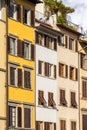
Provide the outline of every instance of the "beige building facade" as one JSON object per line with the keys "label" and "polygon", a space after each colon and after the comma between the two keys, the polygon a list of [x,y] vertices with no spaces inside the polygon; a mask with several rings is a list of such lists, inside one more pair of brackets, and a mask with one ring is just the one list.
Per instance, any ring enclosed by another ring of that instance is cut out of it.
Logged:
{"label": "beige building facade", "polygon": [[0,130],[6,130],[6,97],[7,99],[6,94],[6,6],[3,0],[0,0],[0,54],[1,52],[0,59]]}

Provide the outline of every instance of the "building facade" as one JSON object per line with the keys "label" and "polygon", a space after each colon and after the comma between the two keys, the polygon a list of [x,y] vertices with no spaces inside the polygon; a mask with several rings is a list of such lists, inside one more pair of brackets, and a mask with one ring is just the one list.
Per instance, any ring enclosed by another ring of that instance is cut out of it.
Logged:
{"label": "building facade", "polygon": [[20,0],[10,0],[10,2],[8,4],[8,116],[9,114],[8,120],[8,124],[9,130],[14,129],[18,129],[16,130],[23,129],[27,129],[27,130],[31,129],[35,129],[35,56],[34,52],[35,48],[34,41],[34,17],[35,3],[36,5],[37,1],[31,0],[26,1]]}
{"label": "building facade", "polygon": [[0,0],[0,29],[1,27],[0,32],[0,54],[1,52],[0,61],[1,61],[0,66],[0,130],[5,130],[6,128],[6,111],[7,101],[7,97],[6,97],[7,95],[6,90],[7,92],[6,79],[6,5],[4,1],[2,0]]}
{"label": "building facade", "polygon": [[58,30],[63,31],[61,32],[65,34],[63,36],[58,38],[59,39],[58,42],[59,43],[58,48],[58,128],[59,130],[63,130],[67,129],[68,130],[79,130],[79,96],[79,79],[78,74],[79,70],[78,57],[78,43],[79,45],[78,39],[81,34],[80,33],[60,24],[58,24]]}
{"label": "building facade", "polygon": [[60,34],[59,32],[54,30],[50,25],[46,24],[44,24],[40,22],[36,28],[36,63],[36,130],[56,130],[57,128],[57,93],[57,88],[58,90],[57,83],[57,38],[58,34]]}

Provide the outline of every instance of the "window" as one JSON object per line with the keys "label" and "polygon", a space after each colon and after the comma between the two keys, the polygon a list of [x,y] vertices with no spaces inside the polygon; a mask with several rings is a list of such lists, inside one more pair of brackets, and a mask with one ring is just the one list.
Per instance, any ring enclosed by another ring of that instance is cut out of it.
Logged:
{"label": "window", "polygon": [[24,128],[31,128],[31,109],[29,108],[24,108]]}
{"label": "window", "polygon": [[12,55],[17,55],[17,39],[14,37],[9,37],[8,35],[8,52]]}
{"label": "window", "polygon": [[66,106],[67,104],[67,102],[65,96],[65,90],[60,90],[60,104]]}
{"label": "window", "polygon": [[31,70],[27,69],[25,70],[24,71],[24,88],[31,89]]}
{"label": "window", "polygon": [[62,46],[64,46],[63,37],[62,36],[58,36],[58,44]]}
{"label": "window", "polygon": [[54,93],[50,92],[48,94],[48,106],[52,107],[56,107],[56,104],[54,100],[53,94]]}
{"label": "window", "polygon": [[78,69],[70,66],[70,79],[73,80],[78,80]]}
{"label": "window", "polygon": [[10,85],[17,86],[15,87],[19,86],[17,87],[22,87],[22,69],[18,68],[15,66],[10,66]]}
{"label": "window", "polygon": [[30,26],[34,26],[34,11],[31,10],[31,9],[24,7],[23,10],[23,23],[24,23]]}
{"label": "window", "polygon": [[64,120],[60,120],[60,130],[66,130],[66,121]]}
{"label": "window", "polygon": [[9,115],[9,127],[22,127],[22,111],[21,107],[9,106],[8,105]]}
{"label": "window", "polygon": [[13,1],[13,0],[10,2],[10,4],[9,13],[10,17],[16,20],[19,20],[20,15],[19,17],[20,13],[19,15],[20,11],[19,8],[20,10],[20,6],[14,2]]}
{"label": "window", "polygon": [[44,92],[40,90],[38,92],[38,104],[41,105],[46,105],[46,101],[44,97]]}
{"label": "window", "polygon": [[31,54],[30,51],[30,44],[26,42],[24,42],[24,58],[26,59],[30,59],[31,56],[29,55]]}
{"label": "window", "polygon": [[83,97],[87,98],[87,80],[86,79],[82,79],[82,97]]}
{"label": "window", "polygon": [[75,92],[71,92],[71,106],[76,108],[77,106],[76,100],[76,96]]}
{"label": "window", "polygon": [[15,107],[11,107],[10,105],[9,110],[9,126],[14,126],[15,128],[16,124],[16,108]]}
{"label": "window", "polygon": [[76,130],[76,122],[75,121],[71,121],[71,130]]}
{"label": "window", "polygon": [[82,126],[83,126],[82,130],[87,130],[87,115],[82,115]]}
{"label": "window", "polygon": [[59,63],[59,76],[64,77],[66,77],[67,79],[68,75],[68,66],[61,63]]}
{"label": "window", "polygon": [[44,130],[56,130],[56,123],[50,122],[44,122]]}
{"label": "window", "polygon": [[17,77],[17,68],[11,67],[10,68],[10,85],[18,86],[17,85],[17,79],[16,81]]}
{"label": "window", "polygon": [[46,76],[52,78],[56,78],[56,65],[51,64],[47,62],[39,61],[38,62],[38,74],[40,74],[44,76]]}

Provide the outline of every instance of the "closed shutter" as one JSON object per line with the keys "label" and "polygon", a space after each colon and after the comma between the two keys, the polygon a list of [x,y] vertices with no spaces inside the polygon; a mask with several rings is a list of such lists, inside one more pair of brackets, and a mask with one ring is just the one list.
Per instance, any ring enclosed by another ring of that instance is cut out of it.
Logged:
{"label": "closed shutter", "polygon": [[42,62],[40,61],[38,61],[38,74],[42,74]]}
{"label": "closed shutter", "polygon": [[37,31],[35,33],[35,43],[39,44],[39,42],[38,35],[39,35]]}
{"label": "closed shutter", "polygon": [[36,130],[40,130],[40,122],[38,121],[36,121]]}
{"label": "closed shutter", "polygon": [[24,42],[18,39],[18,45],[17,46],[18,50],[17,48],[18,56],[23,57],[24,57]]}
{"label": "closed shutter", "polygon": [[66,125],[64,120],[60,120],[60,130],[65,130]]}
{"label": "closed shutter", "polygon": [[66,65],[66,79],[68,76],[68,65]]}
{"label": "closed shutter", "polygon": [[72,42],[70,37],[69,39],[69,49],[73,50],[72,49]]}
{"label": "closed shutter", "polygon": [[10,83],[11,85],[15,85],[15,70],[14,72],[15,68],[11,67],[10,68]]}
{"label": "closed shutter", "polygon": [[30,109],[26,108],[24,108],[24,127],[26,128],[30,128],[31,126],[31,113]]}
{"label": "closed shutter", "polygon": [[31,60],[33,60],[34,62],[35,58],[35,50],[34,45],[31,44]]}
{"label": "closed shutter", "polygon": [[54,65],[54,78],[56,78],[56,65]]}
{"label": "closed shutter", "polygon": [[34,21],[35,23],[34,19],[35,17],[34,16],[34,12],[35,11],[31,10],[31,26],[34,26]]}
{"label": "closed shutter", "polygon": [[21,22],[21,7],[18,3],[17,8],[17,20]]}
{"label": "closed shutter", "polygon": [[22,85],[22,69],[18,69],[18,86],[21,87]]}
{"label": "closed shutter", "polygon": [[44,122],[44,130],[48,130],[48,122]]}
{"label": "closed shutter", "polygon": [[24,87],[27,88],[27,71],[24,71]]}
{"label": "closed shutter", "polygon": [[54,50],[57,50],[57,41],[58,40],[54,39]]}
{"label": "closed shutter", "polygon": [[20,107],[18,107],[18,127],[22,127],[22,108]]}
{"label": "closed shutter", "polygon": [[7,48],[9,54],[10,52],[10,38],[11,37],[7,36]]}
{"label": "closed shutter", "polygon": [[83,130],[87,130],[87,115],[83,115],[82,118],[83,126]]}
{"label": "closed shutter", "polygon": [[24,71],[24,87],[27,88],[31,88],[31,76],[30,78],[31,74],[29,71]]}

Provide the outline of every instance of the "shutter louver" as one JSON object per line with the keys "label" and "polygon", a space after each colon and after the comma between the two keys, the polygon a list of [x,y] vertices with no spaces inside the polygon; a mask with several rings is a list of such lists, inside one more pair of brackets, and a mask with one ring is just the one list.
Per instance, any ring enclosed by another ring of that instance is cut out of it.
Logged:
{"label": "shutter louver", "polygon": [[56,78],[56,65],[54,65],[54,78]]}
{"label": "shutter louver", "polygon": [[57,41],[58,40],[54,39],[54,50],[57,50]]}
{"label": "shutter louver", "polygon": [[22,85],[22,69],[18,69],[18,86],[21,87]]}
{"label": "shutter louver", "polygon": [[76,75],[75,76],[77,81],[78,79],[78,69],[76,67],[76,71],[75,69],[76,73]]}
{"label": "shutter louver", "polygon": [[24,42],[18,39],[18,44],[17,48],[18,46],[17,53],[18,51],[18,56],[23,57],[24,57]]}
{"label": "shutter louver", "polygon": [[11,85],[15,85],[15,71],[14,73],[15,68],[11,67],[10,68],[10,83]]}
{"label": "shutter louver", "polygon": [[31,44],[31,60],[33,60],[34,62],[35,58],[35,50],[34,45]]}
{"label": "shutter louver", "polygon": [[10,38],[11,37],[7,36],[7,48],[9,54],[10,52]]}
{"label": "shutter louver", "polygon": [[39,35],[38,32],[35,32],[35,43],[39,44],[38,35]]}
{"label": "shutter louver", "polygon": [[68,65],[66,65],[66,78],[68,78]]}
{"label": "shutter louver", "polygon": [[45,76],[49,76],[49,63],[45,62]]}
{"label": "shutter louver", "polygon": [[38,61],[38,74],[42,74],[42,62],[40,61]]}
{"label": "shutter louver", "polygon": [[54,123],[54,130],[56,130],[56,123]]}
{"label": "shutter louver", "polygon": [[17,17],[18,21],[22,22],[21,21],[21,7],[18,3],[17,8]]}
{"label": "shutter louver", "polygon": [[18,107],[18,127],[22,127],[22,108],[20,107]]}
{"label": "shutter louver", "polygon": [[31,114],[30,109],[26,108],[24,108],[24,127],[26,128],[30,128],[31,126]]}
{"label": "shutter louver", "polygon": [[75,44],[75,52],[78,52],[78,43],[76,39]]}

